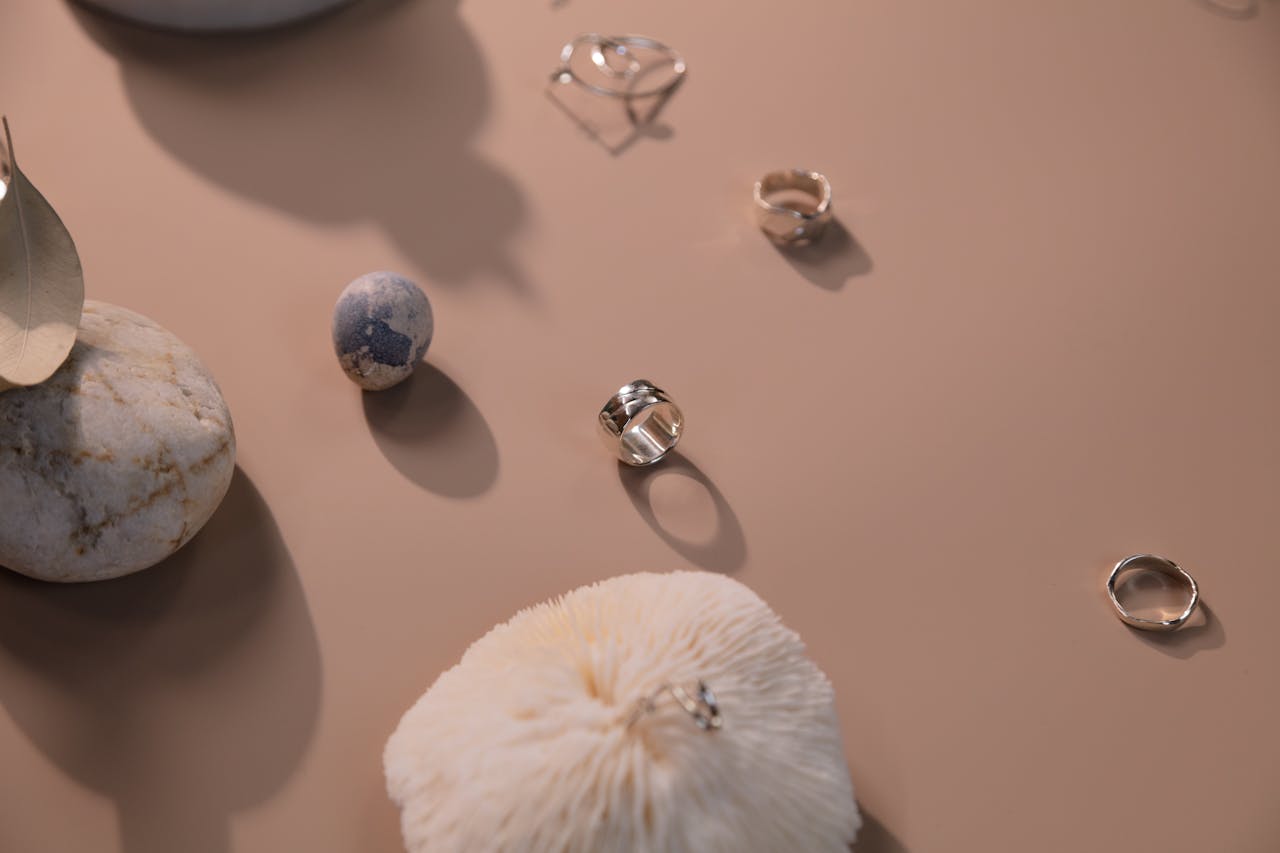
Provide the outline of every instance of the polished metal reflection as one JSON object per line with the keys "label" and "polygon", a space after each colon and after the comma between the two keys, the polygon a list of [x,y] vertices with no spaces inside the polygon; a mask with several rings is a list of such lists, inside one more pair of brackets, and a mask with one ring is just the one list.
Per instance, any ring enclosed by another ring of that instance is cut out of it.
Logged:
{"label": "polished metal reflection", "polygon": [[684,426],[684,415],[665,392],[647,380],[640,379],[624,386],[609,400],[599,414],[598,421],[600,432],[606,444],[619,460],[629,465],[640,467],[657,463],[673,449],[680,439]]}
{"label": "polished metal reflection", "polygon": [[[5,135],[0,135],[0,201],[7,195],[9,185],[11,181],[10,166],[10,156]],[[7,130],[7,121],[5,126]]]}
{"label": "polished metal reflection", "polygon": [[638,700],[627,722],[627,728],[633,726],[646,715],[655,712],[663,695],[669,693],[681,708],[692,717],[697,726],[706,731],[720,730],[723,726],[723,720],[716,696],[705,682],[699,680],[692,692],[680,685],[665,683],[659,687],[651,694]]}
{"label": "polished metal reflection", "polygon": [[[1189,573],[1171,560],[1151,554],[1140,554],[1127,557],[1117,563],[1109,575],[1106,586],[1107,594],[1121,621],[1136,629],[1161,632],[1173,631],[1183,626],[1190,618],[1199,604],[1199,589],[1196,581]],[[1139,617],[1129,612],[1117,597],[1116,588],[1120,577],[1129,570],[1146,570],[1156,572],[1178,580],[1187,590],[1187,604],[1181,614],[1172,619],[1154,619]]]}
{"label": "polished metal reflection", "polygon": [[[598,33],[589,33],[578,36],[563,47],[560,54],[560,64],[551,78],[558,83],[573,83],[594,94],[615,98],[636,99],[669,95],[682,81],[687,70],[684,59],[674,49],[654,39],[637,35],[606,36]],[[662,57],[671,72],[667,78],[648,88],[636,88],[647,69],[637,56],[638,51],[650,52]],[[585,79],[574,66],[575,53],[583,47],[590,47],[591,66],[599,76],[599,82]]]}
{"label": "polished metal reflection", "polygon": [[803,246],[820,239],[832,218],[832,188],[827,178],[819,172],[800,169],[772,171],[755,183],[754,200],[757,224],[766,235],[777,244],[787,246]]}

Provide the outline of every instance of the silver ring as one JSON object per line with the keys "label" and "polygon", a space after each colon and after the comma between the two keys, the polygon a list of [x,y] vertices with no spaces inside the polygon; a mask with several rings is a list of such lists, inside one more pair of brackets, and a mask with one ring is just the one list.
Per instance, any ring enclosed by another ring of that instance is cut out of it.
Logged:
{"label": "silver ring", "polygon": [[[625,99],[639,99],[670,94],[682,81],[688,69],[682,56],[672,48],[654,39],[637,35],[606,36],[598,33],[589,33],[578,36],[563,47],[560,54],[560,65],[552,74],[552,80],[561,83],[573,83],[594,94]],[[643,66],[635,57],[635,48],[660,53],[670,65],[672,77],[659,85],[646,89],[633,90],[629,85],[642,74]],[[590,46],[592,65],[602,78],[621,82],[622,86],[601,85],[585,79],[573,68],[573,57],[581,46]],[[610,55],[625,60],[623,68],[615,67],[610,61]]]}
{"label": "silver ring", "polygon": [[723,726],[723,720],[716,696],[705,682],[699,680],[692,692],[682,686],[669,683],[664,683],[651,694],[638,700],[627,722],[628,729],[633,726],[646,715],[657,711],[657,703],[663,694],[669,692],[682,709],[691,716],[698,727],[705,731],[720,730]]}
{"label": "silver ring", "polygon": [[[1197,583],[1191,575],[1171,560],[1151,554],[1140,554],[1127,557],[1117,563],[1111,572],[1106,585],[1107,594],[1121,621],[1135,629],[1163,632],[1174,631],[1184,625],[1195,611],[1199,603],[1199,592]],[[1117,597],[1116,588],[1119,577],[1128,570],[1139,568],[1160,573],[1180,581],[1188,590],[1188,602],[1179,616],[1169,620],[1152,619],[1135,616],[1124,607]]]}
{"label": "silver ring", "polygon": [[754,184],[754,200],[757,223],[763,232],[777,244],[802,246],[813,242],[821,237],[832,217],[832,188],[827,178],[819,172],[799,169],[770,172]]}
{"label": "silver ring", "polygon": [[598,419],[601,434],[606,444],[619,460],[629,465],[640,467],[655,464],[667,455],[678,443],[684,428],[684,417],[681,411],[662,390],[646,380],[636,380],[621,388],[606,404],[599,414]]}

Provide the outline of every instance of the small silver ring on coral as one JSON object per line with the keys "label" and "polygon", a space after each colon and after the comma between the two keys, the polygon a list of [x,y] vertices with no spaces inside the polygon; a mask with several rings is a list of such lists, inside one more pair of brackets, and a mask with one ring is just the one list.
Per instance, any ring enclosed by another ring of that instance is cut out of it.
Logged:
{"label": "small silver ring on coral", "polygon": [[720,730],[724,724],[716,696],[705,682],[699,680],[693,693],[679,685],[665,683],[648,696],[639,699],[627,723],[628,728],[633,726],[646,715],[656,711],[658,701],[664,693],[669,693],[684,711],[691,716],[698,727],[705,731]]}
{"label": "small silver ring on coral", "polygon": [[[1199,604],[1199,590],[1197,582],[1189,573],[1171,560],[1151,554],[1140,554],[1128,557],[1118,562],[1109,575],[1106,586],[1107,594],[1121,621],[1133,628],[1149,631],[1167,632],[1177,630],[1189,620]],[[1136,616],[1126,609],[1119,599],[1116,590],[1120,576],[1129,571],[1138,569],[1156,572],[1179,581],[1186,591],[1187,602],[1181,614],[1171,619],[1153,619]]]}
{"label": "small silver ring on coral", "polygon": [[684,428],[684,415],[664,391],[647,380],[639,379],[624,386],[610,398],[598,415],[598,424],[601,436],[609,448],[623,463],[638,467],[653,465],[665,457],[678,443]]}

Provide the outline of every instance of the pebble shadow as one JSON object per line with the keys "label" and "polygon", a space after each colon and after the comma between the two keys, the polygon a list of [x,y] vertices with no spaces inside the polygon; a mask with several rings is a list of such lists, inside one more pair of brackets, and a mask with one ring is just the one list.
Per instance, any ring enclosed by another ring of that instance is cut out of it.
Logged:
{"label": "pebble shadow", "polygon": [[322,692],[319,646],[298,575],[268,507],[247,476],[238,468],[228,495],[208,526],[182,551],[152,569],[117,580],[77,585],[48,584],[0,570],[0,703],[37,748],[71,778],[113,800],[118,811],[122,853],[229,853],[231,816],[266,801],[291,777],[312,739]]}
{"label": "pebble shadow", "polygon": [[421,364],[409,379],[388,390],[363,393],[364,412],[371,432],[381,452],[403,475],[426,490],[449,498],[471,498],[487,492],[496,482],[499,469],[499,454],[493,434],[480,410],[462,388],[441,370],[429,364]]}

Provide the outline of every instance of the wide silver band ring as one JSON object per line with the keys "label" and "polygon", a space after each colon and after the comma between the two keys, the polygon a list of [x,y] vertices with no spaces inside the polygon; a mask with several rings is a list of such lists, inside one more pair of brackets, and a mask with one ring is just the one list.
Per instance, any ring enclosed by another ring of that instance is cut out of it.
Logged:
{"label": "wide silver band ring", "polygon": [[754,184],[754,201],[757,224],[768,237],[779,245],[805,245],[819,240],[832,218],[832,188],[827,178],[819,172],[800,169],[771,171]]}
{"label": "wide silver band ring", "polygon": [[[1171,560],[1151,554],[1140,554],[1127,557],[1116,564],[1109,576],[1106,586],[1107,594],[1119,617],[1125,624],[1140,630],[1163,632],[1173,631],[1183,626],[1190,618],[1199,604],[1199,591],[1197,583],[1191,575]],[[1181,614],[1174,618],[1164,620],[1139,617],[1129,612],[1119,600],[1116,590],[1120,577],[1128,571],[1138,569],[1156,572],[1178,580],[1187,589],[1187,603]]]}
{"label": "wide silver band ring", "polygon": [[655,464],[665,457],[678,443],[684,428],[684,417],[679,407],[674,404],[665,392],[647,380],[636,380],[621,388],[611,397],[599,414],[598,421],[601,436],[612,453],[623,463],[638,467]]}
{"label": "wide silver band ring", "polygon": [[[682,56],[664,43],[648,37],[636,35],[624,35],[608,36],[597,33],[586,33],[578,36],[563,46],[560,56],[560,64],[551,77],[555,82],[573,83],[594,94],[614,98],[639,99],[670,94],[683,80],[687,67]],[[631,89],[631,84],[641,74],[642,68],[634,58],[635,48],[661,54],[670,65],[671,77],[658,85],[645,89]],[[590,46],[592,66],[601,79],[620,82],[621,86],[601,85],[584,78],[573,67],[574,57],[579,48]],[[620,69],[612,63],[617,60],[625,60],[626,64]]]}

